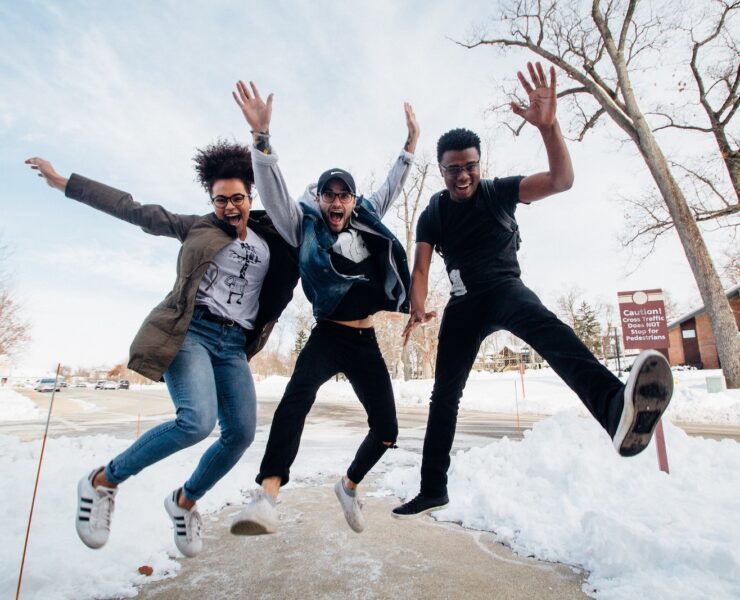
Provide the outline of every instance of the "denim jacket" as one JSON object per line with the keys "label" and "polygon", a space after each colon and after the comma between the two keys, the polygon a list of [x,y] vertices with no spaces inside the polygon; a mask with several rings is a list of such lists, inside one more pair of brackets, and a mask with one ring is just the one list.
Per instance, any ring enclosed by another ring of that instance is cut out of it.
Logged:
{"label": "denim jacket", "polygon": [[[329,250],[336,240],[336,236],[327,226],[316,200],[316,184],[309,185],[297,203],[291,198],[279,168],[277,153],[265,154],[253,147],[251,152],[256,184],[260,197],[276,229],[289,244],[299,248],[299,270],[304,291],[312,306],[316,319],[328,318],[350,288],[355,277],[339,274],[331,263]],[[402,150],[383,184],[369,198],[359,196],[349,225],[364,233],[381,236],[388,241],[388,251],[382,257],[386,265],[384,283],[386,303],[378,309],[408,313],[410,280],[407,258],[403,246],[380,220],[401,192],[412,163],[413,155]]]}
{"label": "denim jacket", "polygon": [[[332,264],[329,251],[336,240],[336,236],[329,228],[316,204],[301,202],[300,206],[303,211],[303,236],[299,251],[299,270],[304,291],[313,308],[314,316],[318,319],[327,317],[332,314],[350,288],[354,280],[363,276],[347,276],[336,271]],[[351,226],[362,232],[380,236],[387,241],[387,250],[382,257],[386,265],[384,278],[385,304],[378,309],[383,310],[409,313],[408,293],[410,286],[410,277],[405,250],[399,241],[382,223],[370,202],[363,197],[359,197],[350,222]]]}

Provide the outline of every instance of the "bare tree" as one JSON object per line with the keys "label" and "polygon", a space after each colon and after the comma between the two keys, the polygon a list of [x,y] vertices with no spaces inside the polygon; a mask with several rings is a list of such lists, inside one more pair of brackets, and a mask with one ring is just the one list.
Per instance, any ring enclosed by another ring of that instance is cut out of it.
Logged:
{"label": "bare tree", "polygon": [[[655,183],[684,249],[710,319],[720,361],[729,387],[740,388],[740,342],[733,314],[691,208],[656,137],[654,129],[642,109],[633,85],[633,77],[654,68],[646,59],[659,60],[662,47],[672,40],[678,24],[670,20],[681,18],[674,2],[656,2],[640,3],[636,0],[593,0],[589,12],[581,11],[582,3],[560,0],[512,0],[502,10],[503,14],[497,30],[490,36],[485,33],[462,45],[468,48],[490,46],[505,50],[512,48],[528,49],[566,72],[573,83],[557,95],[570,99],[576,112],[573,122],[579,130],[579,140],[605,115],[624,132],[640,153]],[[730,84],[733,107],[722,119],[729,121],[734,115],[737,102],[737,78]],[[733,12],[737,3],[723,2]]]}
{"label": "bare tree", "polygon": [[7,265],[10,252],[7,246],[0,241],[0,356],[10,356],[19,351],[30,338],[29,333],[30,325],[23,317],[22,310],[11,288]]}
{"label": "bare tree", "polygon": [[[151,380],[136,372],[128,368],[125,361],[117,364],[107,372],[107,377],[110,379],[126,379],[132,384],[136,385],[141,384],[153,384],[152,380]],[[70,372],[67,376],[71,376]]]}
{"label": "bare tree", "polygon": [[731,287],[740,284],[740,251],[736,247],[725,250],[722,274]]}
{"label": "bare tree", "polygon": [[583,294],[583,290],[577,287],[571,287],[562,295],[556,299],[556,312],[561,319],[572,328],[575,328],[579,301]]}
{"label": "bare tree", "polygon": [[[415,160],[414,169],[410,175],[399,199],[396,204],[396,213],[403,227],[402,239],[410,267],[414,253],[415,229],[419,215],[429,198],[429,184],[433,170],[433,164],[429,156],[424,154]],[[413,347],[408,345],[403,346],[399,331],[396,351],[400,357],[400,361],[403,366],[403,380],[408,380],[412,378],[414,373],[414,366]],[[395,358],[387,364],[395,363],[397,359]]]}

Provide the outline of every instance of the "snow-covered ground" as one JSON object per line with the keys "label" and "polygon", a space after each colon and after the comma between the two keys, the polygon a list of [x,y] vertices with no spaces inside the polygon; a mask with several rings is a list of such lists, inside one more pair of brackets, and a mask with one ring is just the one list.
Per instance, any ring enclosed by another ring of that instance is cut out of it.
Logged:
{"label": "snow-covered ground", "polygon": [[[526,400],[514,385],[519,375],[476,375],[468,382],[463,407],[503,412],[556,413],[526,433],[523,441],[500,440],[454,455],[450,471],[450,505],[436,517],[461,523],[466,527],[491,532],[520,553],[579,567],[589,572],[585,590],[595,598],[711,599],[740,597],[740,444],[730,440],[717,441],[689,437],[667,421],[665,427],[671,475],[658,471],[653,446],[634,459],[619,459],[607,438],[591,418],[582,418],[578,400],[548,371],[528,373],[525,380]],[[136,571],[141,564],[153,566],[155,579],[177,575],[179,565],[169,522],[161,503],[166,494],[187,478],[209,441],[180,452],[150,468],[120,488],[112,535],[107,547],[93,552],[77,540],[74,525],[76,483],[80,476],[127,447],[131,440],[100,436],[48,439],[25,568],[22,597],[51,599],[135,596],[136,586],[148,579]],[[0,514],[7,540],[0,547],[0,597],[10,597],[15,590],[41,444],[0,435],[0,478],[5,492]],[[335,478],[345,470],[362,435],[347,428],[307,426],[290,485],[312,485]],[[740,396],[736,391],[708,395],[704,390],[705,372],[677,372],[676,395],[669,415],[673,420],[740,424]],[[200,503],[207,531],[228,527],[213,516],[224,505],[242,502],[258,469],[268,431],[262,429],[240,463]],[[387,453],[373,473],[380,474],[378,494],[407,498],[418,491],[420,456],[402,449]],[[396,383],[399,403],[425,405],[432,382]],[[348,384],[331,382],[321,389],[319,402],[354,398]],[[0,419],[26,414],[12,392],[2,390]],[[259,393],[278,396],[285,380],[271,378],[258,384]]]}
{"label": "snow-covered ground", "polygon": [[0,387],[0,422],[23,421],[32,421],[46,418],[46,413],[40,410],[35,403],[24,396],[16,392],[8,386]]}
{"label": "snow-covered ground", "polygon": [[[576,410],[584,415],[588,414],[579,399],[551,369],[527,370],[523,382],[518,372],[496,373],[472,373],[465,388],[461,403],[462,409],[504,413],[551,415],[563,410]],[[740,389],[710,394],[706,390],[706,378],[720,375],[721,371],[674,371],[675,392],[667,413],[668,419],[677,422],[711,424],[740,424]],[[434,380],[413,380],[408,382],[394,380],[393,384],[397,405],[423,406],[428,403]],[[349,382],[331,380],[320,389],[318,396],[322,401],[357,401]],[[286,377],[272,376],[257,383],[258,395],[280,397],[288,381]]]}

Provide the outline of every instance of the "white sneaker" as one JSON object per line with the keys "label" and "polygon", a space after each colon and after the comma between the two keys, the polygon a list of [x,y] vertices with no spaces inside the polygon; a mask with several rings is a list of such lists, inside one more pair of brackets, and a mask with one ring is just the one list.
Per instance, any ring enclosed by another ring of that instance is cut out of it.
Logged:
{"label": "white sneaker", "polygon": [[239,513],[233,518],[230,528],[230,532],[235,535],[256,535],[272,533],[276,532],[278,525],[278,512],[275,505],[275,501],[268,493],[261,489],[253,492],[251,502]]}
{"label": "white sneaker", "polygon": [[195,557],[202,549],[202,520],[195,504],[190,510],[184,509],[177,504],[178,495],[181,489],[177,488],[164,499],[164,506],[174,525],[174,540],[177,547],[184,556],[189,557]]}
{"label": "white sneaker", "polygon": [[660,418],[670,402],[673,391],[673,378],[669,363],[662,354],[654,350],[648,350],[641,353],[634,362],[624,392],[624,407],[613,440],[614,446],[621,456],[633,456],[640,453],[649,443]]}
{"label": "white sneaker", "polygon": [[92,483],[100,469],[96,468],[91,473],[80,480],[77,487],[77,507],[76,530],[81,540],[89,547],[95,549],[102,547],[107,542],[110,532],[110,526],[115,504],[114,499],[118,489],[101,486],[94,487]]}
{"label": "white sneaker", "polygon": [[362,503],[357,494],[353,495],[348,494],[344,486],[343,477],[334,485],[334,490],[337,497],[343,510],[345,518],[351,529],[358,533],[362,532],[365,526],[364,519],[362,512]]}

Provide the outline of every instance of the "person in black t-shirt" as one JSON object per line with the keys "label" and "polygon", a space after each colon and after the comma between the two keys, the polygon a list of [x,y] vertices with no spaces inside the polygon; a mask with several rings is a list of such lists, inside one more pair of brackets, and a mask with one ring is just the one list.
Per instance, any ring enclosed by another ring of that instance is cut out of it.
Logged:
{"label": "person in black t-shirt", "polygon": [[436,157],[447,189],[435,196],[418,220],[415,260],[412,276],[410,317],[404,333],[406,341],[414,328],[436,316],[434,312],[425,312],[429,268],[434,247],[441,252],[453,288],[441,322],[434,383],[423,450],[420,494],[392,511],[395,518],[413,518],[443,507],[448,504],[447,477],[460,397],[482,341],[496,330],[507,329],[530,345],[576,393],[613,440],[616,449],[622,456],[631,456],[643,451],[672,395],[672,376],[666,359],[657,351],[644,351],[635,362],[626,385],[598,361],[573,331],[543,305],[537,296],[522,283],[516,254],[519,240],[514,214],[518,203],[527,204],[570,188],[574,178],[570,157],[556,118],[555,68],[551,68],[549,85],[541,65],[528,64],[531,84],[520,71],[517,76],[529,97],[529,107],[511,104],[514,112],[539,129],[548,155],[549,170],[525,177],[508,177],[489,181],[479,178],[480,140],[474,132],[457,128],[440,136]]}

